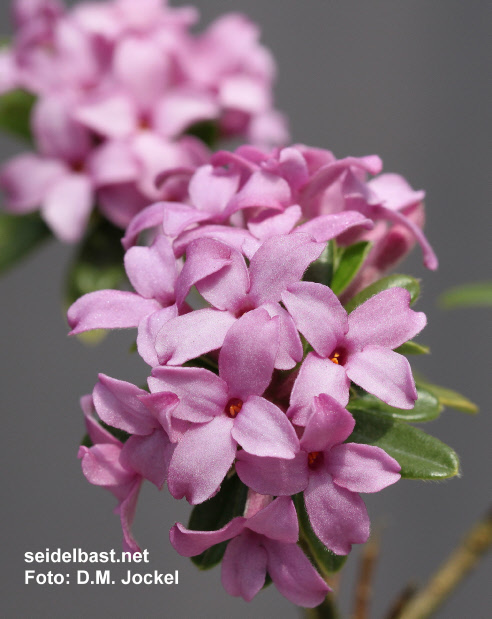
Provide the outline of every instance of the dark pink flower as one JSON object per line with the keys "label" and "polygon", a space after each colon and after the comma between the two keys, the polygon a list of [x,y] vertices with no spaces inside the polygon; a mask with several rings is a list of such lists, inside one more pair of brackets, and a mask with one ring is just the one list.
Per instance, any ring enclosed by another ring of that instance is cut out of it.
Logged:
{"label": "dark pink flower", "polygon": [[300,442],[301,450],[292,461],[269,458],[259,458],[243,451],[237,454],[236,470],[241,480],[252,489],[262,494],[279,496],[304,492],[304,500],[313,530],[326,547],[340,555],[349,554],[352,543],[362,543],[368,540],[370,529],[369,518],[363,500],[358,496],[359,492],[376,492],[398,481],[400,468],[398,463],[381,449],[375,446],[344,442],[351,434],[355,423],[353,417],[333,398],[324,393],[313,399],[309,417]]}
{"label": "dark pink flower", "polygon": [[290,286],[282,295],[282,299],[297,327],[314,349],[305,359],[292,391],[290,415],[297,424],[304,425],[306,407],[310,406],[312,398],[322,393],[328,393],[344,406],[348,403],[350,380],[390,405],[405,409],[413,408],[417,395],[410,366],[406,358],[393,350],[419,333],[426,324],[425,314],[409,309],[410,294],[403,288],[394,288],[383,291],[367,300],[348,315],[335,295],[328,287],[312,282],[300,282]]}
{"label": "dark pink flower", "polygon": [[231,595],[243,597],[248,603],[263,588],[267,572],[281,594],[297,606],[314,607],[320,604],[330,589],[316,571],[297,544],[299,532],[296,513],[292,500],[287,497],[280,497],[271,502],[271,497],[265,497],[260,501],[250,493],[245,516],[235,518],[218,531],[195,531],[187,529],[179,523],[173,526],[170,532],[171,543],[180,554],[186,556],[195,556],[214,545],[224,541],[231,540],[227,546],[222,564],[222,583],[226,591]]}
{"label": "dark pink flower", "polygon": [[[297,437],[293,427],[284,412],[262,396],[271,381],[279,340],[277,317],[271,318],[265,309],[260,308],[247,313],[229,328],[219,355],[219,376],[205,369],[188,367],[159,367],[154,369],[148,382],[152,394],[171,393],[179,397],[179,404],[172,413],[173,417],[193,423],[178,442],[169,467],[168,488],[175,498],[186,497],[191,504],[201,503],[214,494],[234,461],[238,444],[250,453],[293,459],[299,448]],[[192,340],[196,337],[194,332],[188,332],[187,339]]]}

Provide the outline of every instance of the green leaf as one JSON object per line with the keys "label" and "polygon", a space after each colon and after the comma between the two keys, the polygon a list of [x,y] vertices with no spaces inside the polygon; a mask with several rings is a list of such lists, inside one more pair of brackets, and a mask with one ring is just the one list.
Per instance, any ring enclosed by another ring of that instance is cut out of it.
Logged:
{"label": "green leaf", "polygon": [[88,433],[86,433],[83,437],[80,443],[80,446],[84,446],[88,448],[92,447],[93,445],[93,443],[91,439],[90,438]]}
{"label": "green leaf", "polygon": [[478,412],[478,406],[467,398],[456,391],[421,380],[416,381],[417,387],[425,388],[436,397],[442,406],[452,408],[460,411],[466,413],[474,414]]}
{"label": "green leaf", "polygon": [[355,398],[351,399],[347,407],[349,411],[362,411],[392,419],[396,419],[408,422],[426,422],[437,418],[440,414],[442,408],[437,397],[427,390],[422,387],[417,387],[418,398],[413,409],[409,410],[401,409],[393,407],[383,402],[373,395],[363,392]]}
{"label": "green leaf", "polygon": [[340,556],[335,554],[324,546],[324,545],[317,537],[312,529],[305,506],[303,494],[299,493],[293,497],[299,521],[301,546],[305,546],[307,553],[312,559],[324,577],[328,577],[342,568],[347,559],[347,556]]}
{"label": "green leaf", "polygon": [[366,258],[373,244],[364,240],[342,249],[340,254],[339,263],[332,279],[331,288],[336,295],[340,295],[350,284],[358,272]]}
{"label": "green leaf", "polygon": [[327,286],[331,285],[332,281],[337,250],[336,249],[336,242],[330,239],[319,258],[309,266],[304,275],[303,280],[320,283]]}
{"label": "green leaf", "polygon": [[16,89],[7,92],[0,96],[0,128],[17,137],[30,141],[32,140],[32,135],[30,125],[31,112],[37,97],[24,90]]}
{"label": "green leaf", "polygon": [[124,252],[121,242],[123,232],[105,220],[96,216],[96,222],[90,226],[87,234],[79,248],[77,253],[69,268],[66,280],[66,304],[70,305],[83,295],[96,290],[120,288],[126,280],[123,260]]}
{"label": "green leaf", "polygon": [[39,245],[45,241],[52,237],[50,230],[43,221],[38,213],[30,213],[26,215],[13,215],[0,213],[0,273],[5,272],[19,261],[25,257]]}
{"label": "green leaf", "polygon": [[[239,480],[238,475],[234,474],[229,478],[224,479],[219,492],[211,498],[195,507],[191,513],[188,528],[193,530],[208,531],[219,530],[235,517],[243,515],[247,496],[248,488]],[[209,548],[201,554],[191,558],[193,562],[201,569],[209,569],[221,562],[228,542],[226,541]]]}
{"label": "green leaf", "polygon": [[390,288],[399,287],[405,288],[410,292],[411,298],[411,303],[414,303],[417,299],[420,293],[420,285],[418,280],[410,276],[401,274],[393,274],[377,281],[361,291],[345,304],[345,310],[349,313],[368,299],[382,291]]}
{"label": "green leaf", "polygon": [[219,370],[218,367],[218,362],[211,358],[209,355],[206,354],[188,361],[181,364],[185,367],[197,367],[206,369],[218,375]]}
{"label": "green leaf", "polygon": [[492,282],[476,282],[452,288],[441,295],[439,299],[439,305],[445,309],[481,307],[492,307]]}
{"label": "green leaf", "polygon": [[371,413],[359,411],[353,411],[352,413],[356,421],[356,427],[347,441],[374,445],[384,449],[387,453],[398,461],[401,467],[401,474],[403,478],[428,480],[437,480],[451,478],[459,473],[459,462],[457,454],[450,447],[419,429],[402,422]]}
{"label": "green leaf", "polygon": [[207,120],[196,123],[186,130],[186,134],[193,136],[199,139],[207,146],[212,149],[214,149],[219,141],[220,135],[219,127],[217,122],[212,120]]}
{"label": "green leaf", "polygon": [[395,349],[395,352],[405,355],[412,355],[429,354],[431,349],[428,346],[422,345],[410,340],[399,347]]}

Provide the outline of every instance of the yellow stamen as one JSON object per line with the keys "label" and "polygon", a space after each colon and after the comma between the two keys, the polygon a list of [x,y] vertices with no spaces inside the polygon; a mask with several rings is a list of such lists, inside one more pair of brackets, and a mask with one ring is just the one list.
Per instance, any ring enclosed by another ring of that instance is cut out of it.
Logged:
{"label": "yellow stamen", "polygon": [[335,352],[329,360],[338,365],[340,363],[339,360],[340,354],[339,352]]}
{"label": "yellow stamen", "polygon": [[230,418],[235,418],[241,410],[243,405],[243,403],[240,399],[234,398],[228,402],[228,403],[226,407],[226,412]]}

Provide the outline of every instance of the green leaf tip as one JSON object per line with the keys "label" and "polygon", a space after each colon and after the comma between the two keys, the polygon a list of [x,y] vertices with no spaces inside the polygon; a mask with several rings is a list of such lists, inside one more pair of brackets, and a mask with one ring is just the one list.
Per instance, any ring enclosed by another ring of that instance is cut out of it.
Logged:
{"label": "green leaf tip", "polygon": [[384,290],[396,287],[405,288],[410,293],[411,305],[418,299],[420,292],[420,285],[419,280],[409,275],[397,274],[393,274],[377,281],[367,287],[357,294],[345,304],[345,310],[349,313],[357,307],[373,296]]}

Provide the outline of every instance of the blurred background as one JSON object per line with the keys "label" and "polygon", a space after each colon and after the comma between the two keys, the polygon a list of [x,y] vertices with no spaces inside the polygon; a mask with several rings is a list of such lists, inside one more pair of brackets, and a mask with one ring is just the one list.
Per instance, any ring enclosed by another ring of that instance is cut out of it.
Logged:
{"label": "blurred background", "polygon": [[[480,406],[480,414],[474,417],[448,410],[424,429],[452,446],[461,457],[461,477],[439,483],[405,481],[366,499],[374,528],[382,533],[382,548],[374,583],[373,619],[381,617],[408,582],[421,583],[438,567],[471,524],[487,510],[491,498],[492,418],[490,411],[490,310],[482,309],[443,311],[436,306],[437,296],[452,285],[491,278],[491,84],[490,80],[492,4],[477,0],[393,1],[253,0],[196,0],[205,25],[225,11],[241,11],[262,25],[263,41],[271,49],[278,63],[277,104],[290,117],[293,141],[331,149],[338,157],[376,153],[382,156],[386,170],[404,175],[415,189],[427,190],[427,235],[439,257],[441,266],[435,274],[424,270],[418,248],[400,269],[422,278],[423,293],[416,309],[427,312],[429,324],[418,340],[432,348],[430,357],[415,359],[415,366],[432,381],[461,391]],[[120,520],[111,513],[115,503],[109,493],[89,485],[83,477],[75,453],[84,430],[78,398],[92,390],[99,371],[137,384],[146,378],[147,368],[136,355],[128,354],[133,333],[113,333],[97,347],[90,348],[66,336],[67,328],[60,302],[62,281],[72,248],[53,242],[0,280],[2,364],[0,397],[2,414],[0,459],[3,473],[2,550],[3,617],[147,617],[227,617],[248,618],[269,617],[275,613],[287,619],[297,617],[299,612],[271,586],[250,604],[228,596],[221,587],[219,568],[201,574],[189,561],[177,555],[168,543],[168,530],[176,520],[187,521],[189,506],[148,485],[143,488],[134,525],[135,538],[150,551],[151,570],[180,572],[179,586],[23,585],[25,567],[56,570],[56,566],[25,565],[24,551],[79,547],[89,552],[121,548]],[[492,558],[490,554],[435,617],[439,619],[488,619],[492,605]],[[359,553],[356,549],[350,557],[341,581],[341,606],[349,617]],[[2,135],[0,144],[2,161],[22,148]],[[2,35],[9,34],[8,1],[0,9]],[[77,565],[61,570],[75,572]]]}

